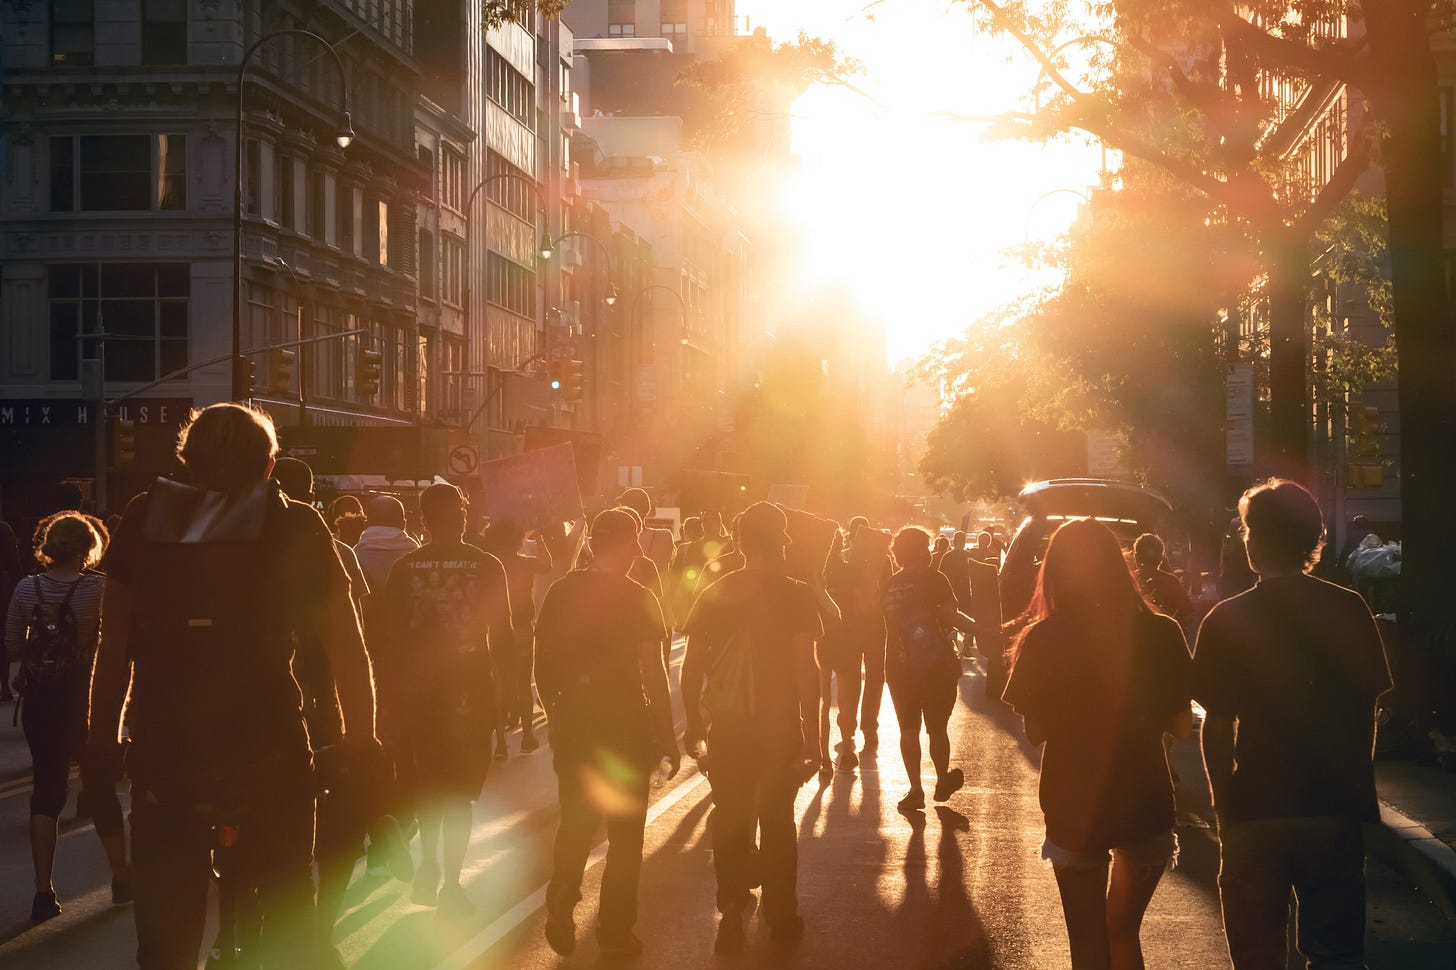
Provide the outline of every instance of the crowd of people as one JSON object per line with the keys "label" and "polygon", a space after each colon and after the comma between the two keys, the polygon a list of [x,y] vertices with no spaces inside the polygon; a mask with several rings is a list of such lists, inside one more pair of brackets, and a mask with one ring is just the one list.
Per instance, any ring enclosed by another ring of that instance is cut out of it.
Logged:
{"label": "crowd of people", "polygon": [[[475,912],[461,880],[476,800],[516,727],[522,756],[537,749],[537,698],[545,715],[561,808],[546,899],[545,939],[560,954],[574,952],[584,868],[603,821],[609,844],[595,927],[601,953],[629,957],[643,948],[634,932],[651,779],[675,777],[689,755],[710,780],[719,953],[743,951],[747,916],[759,905],[773,939],[787,944],[806,932],[797,897],[796,794],[807,781],[877,759],[882,697],[888,686],[909,786],[897,806],[906,816],[925,811],[922,737],[934,772],[930,799],[945,804],[966,784],[948,734],[969,656],[981,655],[988,702],[1009,704],[1042,754],[1039,794],[1047,828],[1042,850],[1061,896],[1074,968],[1142,968],[1139,927],[1162,876],[1178,857],[1168,739],[1191,736],[1194,700],[1206,711],[1201,737],[1223,853],[1219,882],[1229,949],[1237,970],[1284,966],[1290,891],[1297,897],[1298,947],[1314,966],[1361,967],[1364,924],[1362,824],[1377,817],[1372,766],[1375,701],[1391,681],[1376,625],[1360,596],[1309,574],[1325,536],[1320,507],[1301,485],[1276,479],[1245,492],[1238,513],[1253,582],[1199,618],[1155,535],[1140,536],[1130,555],[1102,522],[1069,520],[1052,534],[1026,614],[1002,618],[994,536],[934,538],[913,525],[890,533],[859,517],[805,551],[784,508],[758,501],[729,521],[719,510],[688,517],[678,537],[656,523],[649,493],[631,488],[587,524],[494,522],[474,534],[466,494],[449,483],[425,488],[414,511],[389,494],[340,498],[320,515],[308,465],[281,458],[267,414],[227,403],[200,410],[178,436],[186,482],[160,479],[108,527],[80,510],[64,510],[41,521],[32,541],[33,570],[8,566],[5,643],[34,767],[30,830],[35,872],[34,921],[62,912],[51,874],[71,763],[81,764],[81,797],[111,865],[113,902],[133,904],[142,970],[194,970],[203,941],[215,850],[230,849],[216,946],[245,952],[260,967],[339,967],[330,937],[358,859],[411,884],[410,900],[459,921]],[[668,660],[675,631],[687,638],[679,679],[687,730],[676,734]],[[116,792],[124,774],[132,784],[129,834]],[[536,580],[570,565],[538,603]]]}

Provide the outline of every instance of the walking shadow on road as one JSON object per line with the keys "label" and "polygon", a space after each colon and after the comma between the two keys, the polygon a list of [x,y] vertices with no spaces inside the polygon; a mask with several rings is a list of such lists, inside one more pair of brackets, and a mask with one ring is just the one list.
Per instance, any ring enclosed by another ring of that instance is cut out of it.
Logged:
{"label": "walking shadow on road", "polygon": [[929,823],[923,812],[909,813],[912,829],[904,860],[905,891],[898,915],[900,938],[905,941],[921,941],[918,958],[906,953],[901,965],[930,970],[991,970],[995,965],[987,933],[966,890],[961,840],[970,829],[969,818],[943,804],[934,808],[938,826],[932,887],[931,859],[927,855],[926,840]]}

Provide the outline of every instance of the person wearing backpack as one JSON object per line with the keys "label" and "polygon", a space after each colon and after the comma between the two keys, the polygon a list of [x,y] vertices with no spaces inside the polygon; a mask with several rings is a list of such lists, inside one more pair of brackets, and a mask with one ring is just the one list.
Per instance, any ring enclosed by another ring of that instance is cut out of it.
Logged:
{"label": "person wearing backpack", "polygon": [[82,796],[87,802],[111,869],[113,903],[125,903],[132,898],[121,807],[115,792],[116,778],[104,778],[84,758],[87,728],[87,697],[96,651],[105,578],[89,569],[100,559],[107,541],[105,529],[94,517],[66,510],[43,520],[35,532],[35,547],[46,572],[23,579],[10,598],[6,618],[7,661],[20,661],[14,685],[21,695],[20,719],[33,762],[30,833],[36,888],[30,917],[37,922],[56,917],[62,910],[52,880],[59,816],[68,796],[68,778],[71,762],[82,764]]}
{"label": "person wearing backpack", "polygon": [[900,730],[900,749],[911,787],[898,806],[903,813],[925,809],[925,796],[921,781],[921,725],[923,721],[936,774],[935,801],[944,802],[965,783],[961,768],[949,768],[950,746],[947,727],[955,702],[962,669],[953,636],[954,628],[974,636],[977,624],[958,609],[956,594],[946,576],[934,568],[929,533],[915,527],[905,527],[895,535],[891,549],[898,568],[885,586],[885,611],[887,636],[886,678]]}
{"label": "person wearing backpack", "polygon": [[[743,915],[752,905],[754,827],[762,839],[759,856],[764,915],[774,940],[787,943],[803,936],[804,922],[797,909],[797,830],[793,808],[798,789],[819,767],[819,669],[813,646],[824,633],[818,597],[810,585],[789,576],[787,517],[778,506],[760,501],[743,512],[738,530],[745,568],[724,575],[701,593],[685,624],[688,645],[680,677],[687,724],[686,745],[709,774],[714,804],[711,822],[720,924],[714,949],[720,953],[740,953],[744,946]],[[705,732],[705,709],[712,719]]]}
{"label": "person wearing backpack", "polygon": [[373,678],[344,571],[327,527],[316,509],[288,499],[269,477],[278,445],[272,421],[264,412],[225,402],[197,411],[180,433],[177,451],[192,484],[160,479],[129,504],[103,562],[107,575],[101,637],[91,691],[90,756],[100,760],[116,749],[124,706],[131,739],[126,764],[131,783],[132,879],[140,970],[195,970],[206,924],[211,856],[220,830],[235,836],[234,852],[262,920],[251,962],[263,969],[340,966],[314,911],[312,875],[316,782],[300,694],[291,666],[298,633],[318,637],[333,673],[343,724],[342,749],[361,763],[377,763],[384,756],[375,735]]}

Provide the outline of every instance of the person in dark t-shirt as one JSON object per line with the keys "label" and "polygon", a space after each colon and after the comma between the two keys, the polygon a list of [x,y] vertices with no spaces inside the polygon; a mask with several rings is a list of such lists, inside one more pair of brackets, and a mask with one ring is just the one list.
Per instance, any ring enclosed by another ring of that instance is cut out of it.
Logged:
{"label": "person in dark t-shirt", "polygon": [[[761,835],[760,873],[765,917],[776,940],[797,940],[805,927],[796,907],[797,835],[793,809],[797,789],[817,770],[819,677],[813,644],[823,633],[818,600],[810,586],[789,576],[785,552],[788,543],[787,518],[779,507],[760,501],[742,513],[739,530],[745,567],[716,580],[698,599],[685,624],[688,646],[681,674],[689,750],[699,755],[706,739],[707,772],[713,791],[712,831],[718,908],[722,916],[715,948],[727,954],[743,950],[743,917],[754,883],[751,860],[756,825]],[[712,719],[705,732],[704,708]]]}
{"label": "person in dark t-shirt", "polygon": [[885,614],[887,634],[886,677],[900,729],[900,747],[911,788],[898,807],[905,812],[923,809],[926,803],[921,782],[921,725],[923,719],[936,776],[935,801],[945,802],[965,784],[962,769],[949,767],[950,746],[947,727],[955,702],[961,666],[952,638],[955,628],[974,636],[975,625],[970,617],[958,611],[956,597],[946,576],[934,569],[929,535],[919,528],[907,527],[897,533],[892,548],[899,570],[890,579],[885,590]]}
{"label": "person in dark t-shirt", "polygon": [[436,484],[421,493],[420,507],[431,541],[394,562],[379,608],[384,634],[373,652],[382,671],[383,711],[398,727],[397,733],[414,772],[422,854],[410,898],[423,905],[436,905],[447,916],[465,916],[474,909],[459,881],[472,821],[471,802],[479,795],[490,766],[490,736],[495,723],[491,652],[513,649],[506,573],[497,558],[463,542],[467,504],[454,485]]}
{"label": "person in dark t-shirt", "polygon": [[514,521],[495,522],[479,539],[479,546],[499,559],[506,573],[512,619],[512,649],[493,655],[497,685],[497,733],[495,754],[496,760],[506,760],[507,754],[506,732],[518,723],[522,729],[521,753],[531,753],[540,747],[533,729],[535,706],[532,690],[534,626],[535,615],[534,584],[537,577],[550,572],[553,565],[552,555],[545,541],[536,541],[537,554],[529,556],[521,551],[526,535]]}
{"label": "person in dark t-shirt", "polygon": [[680,764],[666,671],[659,646],[667,631],[657,597],[627,575],[639,553],[637,524],[625,509],[609,509],[598,514],[591,525],[591,565],[567,574],[551,586],[543,602],[536,628],[536,673],[538,689],[547,712],[561,811],[547,896],[546,940],[563,956],[575,950],[574,908],[580,900],[583,873],[594,835],[605,815],[610,849],[601,886],[598,939],[604,955],[634,955],[642,949],[634,934],[650,775],[658,759],[668,759],[672,778]]}
{"label": "person in dark t-shirt", "polygon": [[1285,965],[1289,893],[1297,897],[1298,947],[1313,965],[1363,966],[1365,916],[1362,824],[1379,818],[1372,762],[1376,699],[1392,685],[1379,631],[1360,595],[1307,574],[1318,558],[1324,534],[1323,516],[1313,495],[1295,482],[1273,479],[1245,491],[1239,505],[1249,564],[1259,579],[1253,588],[1216,605],[1200,626],[1193,666],[1193,695],[1207,711],[1202,731],[1204,758],[1220,826],[1221,853],[1220,892],[1230,953],[1236,970]]}
{"label": "person in dark t-shirt", "polygon": [[1079,519],[1061,525],[1050,540],[1030,606],[1032,621],[1018,637],[1003,699],[1023,717],[1026,735],[1033,744],[1044,745],[1038,791],[1047,826],[1041,855],[1052,864],[1063,905],[1074,967],[1142,967],[1140,925],[1164,870],[1176,852],[1173,784],[1162,741],[1165,731],[1186,738],[1193,728],[1188,686],[1191,661],[1181,630],[1173,620],[1150,612],[1139,593],[1114,533],[1097,520]]}

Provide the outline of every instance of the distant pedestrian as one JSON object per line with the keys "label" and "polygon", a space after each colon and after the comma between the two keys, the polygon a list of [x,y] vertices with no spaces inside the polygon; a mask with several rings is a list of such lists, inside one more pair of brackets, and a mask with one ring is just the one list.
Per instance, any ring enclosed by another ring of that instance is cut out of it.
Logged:
{"label": "distant pedestrian", "polygon": [[1231,959],[1236,970],[1284,968],[1291,891],[1295,897],[1296,944],[1309,966],[1360,968],[1364,962],[1365,901],[1363,824],[1380,820],[1372,760],[1376,699],[1392,685],[1375,619],[1358,594],[1309,575],[1323,542],[1324,522],[1318,503],[1303,485],[1273,478],[1247,490],[1238,503],[1248,559],[1259,580],[1251,590],[1215,605],[1200,627],[1194,662],[1193,695],[1207,712],[1202,731],[1204,758],[1219,822],[1221,847],[1220,894]]}
{"label": "distant pedestrian", "polygon": [[926,802],[921,780],[921,723],[929,739],[929,751],[936,775],[934,801],[945,802],[964,785],[963,770],[949,767],[950,747],[947,726],[957,698],[957,688],[962,671],[953,636],[958,628],[969,636],[976,632],[972,618],[960,612],[948,578],[932,568],[930,537],[923,529],[908,526],[897,533],[891,546],[898,571],[890,578],[885,591],[885,613],[887,634],[886,677],[900,730],[900,749],[911,787],[898,806],[902,812],[923,810]]}
{"label": "distant pedestrian", "polygon": [[85,757],[88,725],[88,696],[98,640],[104,577],[91,570],[103,554],[108,536],[99,521],[80,512],[61,511],[43,520],[36,531],[34,548],[46,572],[20,581],[9,600],[4,633],[10,660],[20,661],[15,685],[21,692],[20,720],[31,755],[33,781],[30,802],[30,840],[36,879],[31,918],[39,923],[62,912],[51,877],[58,838],[58,818],[67,799],[70,764],[82,765],[81,801],[85,801],[110,866],[113,903],[130,902],[132,892],[121,808],[115,790],[121,767],[110,773],[100,762]]}
{"label": "distant pedestrian", "polygon": [[932,546],[930,568],[935,571],[939,572],[945,556],[952,549],[950,539],[942,535],[937,535]]}
{"label": "distant pedestrian", "polygon": [[[820,769],[823,774],[832,774],[835,769],[852,770],[860,765],[856,749],[856,735],[863,680],[863,658],[861,645],[847,627],[842,614],[824,623],[825,629],[816,650],[820,668]],[[825,571],[825,590],[839,608],[854,593],[849,566],[845,559],[844,534],[836,528]],[[840,739],[835,748],[838,754],[837,762],[829,756],[831,698],[837,699],[837,723]]]}
{"label": "distant pedestrian", "polygon": [[339,520],[347,516],[353,516],[364,517],[364,509],[360,499],[353,495],[341,495],[329,503],[325,516],[327,522],[331,524],[337,524]]}
{"label": "distant pedestrian", "polygon": [[498,727],[495,754],[496,760],[504,760],[508,755],[506,732],[518,724],[522,730],[521,753],[532,753],[540,747],[534,732],[535,701],[533,692],[535,600],[534,587],[536,578],[550,573],[554,565],[548,542],[540,541],[533,543],[537,554],[527,556],[522,550],[527,537],[515,522],[506,520],[492,524],[482,537],[481,546],[501,562],[506,574],[511,609],[513,650],[501,651],[493,656],[497,678]]}
{"label": "distant pedestrian", "polygon": [[382,591],[388,579],[394,563],[405,554],[417,550],[420,544],[406,529],[406,514],[403,504],[393,495],[374,495],[369,498],[366,508],[367,525],[353,548],[370,588]]}
{"label": "distant pedestrian", "polygon": [[[823,632],[817,598],[809,585],[789,577],[785,553],[788,542],[787,518],[779,507],[760,501],[743,512],[739,539],[746,566],[717,580],[701,594],[687,621],[688,650],[682,670],[682,693],[686,711],[688,750],[702,755],[704,742],[714,805],[711,823],[720,925],[714,949],[721,953],[738,953],[744,946],[743,915],[752,902],[751,887],[762,883],[764,915],[774,939],[787,942],[801,937],[805,926],[797,907],[797,829],[793,806],[798,788],[814,774],[818,759],[818,672],[813,645]],[[761,835],[756,875],[752,857],[756,827]],[[704,709],[712,717],[705,730]]]}
{"label": "distant pedestrian", "polygon": [[1143,966],[1139,926],[1162,874],[1176,856],[1174,788],[1162,742],[1165,731],[1186,738],[1193,728],[1189,696],[1190,656],[1178,624],[1149,610],[1140,596],[1114,533],[1099,521],[1084,519],[1064,523],[1050,539],[1030,608],[1031,623],[1018,637],[1004,699],[1023,717],[1027,739],[1043,748],[1039,797],[1047,824],[1042,856],[1052,864],[1063,905],[1074,970],[1137,970]]}
{"label": "distant pedestrian", "polygon": [[976,624],[974,643],[985,664],[986,684],[986,698],[998,702],[1005,687],[1007,666],[1007,639],[1004,629],[998,564],[994,561],[984,561],[968,556],[966,562],[970,599],[969,608],[962,607],[962,612],[968,612]]}
{"label": "distant pedestrian", "polygon": [[977,537],[972,557],[980,561],[993,563],[999,567],[1002,555],[1005,551],[1005,544],[991,532],[982,530]]}
{"label": "distant pedestrian", "polygon": [[1230,598],[1252,587],[1258,579],[1250,566],[1244,541],[1243,526],[1240,517],[1235,516],[1231,521],[1223,538],[1220,551],[1220,570],[1217,585],[1217,592],[1220,600]]}
{"label": "distant pedestrian", "polygon": [[[24,574],[17,538],[9,524],[0,519],[0,603],[9,603],[12,594]],[[12,661],[9,657],[10,651],[6,646],[6,640],[0,637],[0,703],[14,701],[15,697],[11,685],[10,669]]]}
{"label": "distant pedestrian", "polygon": [[1157,612],[1170,617],[1182,623],[1187,617],[1189,605],[1189,596],[1178,576],[1165,568],[1165,545],[1160,537],[1152,533],[1142,533],[1134,542],[1133,551],[1138,586],[1148,604]]}
{"label": "distant pedestrian", "polygon": [[676,776],[680,763],[667,677],[659,646],[667,631],[656,596],[627,575],[640,553],[637,524],[624,509],[609,509],[598,514],[591,525],[592,565],[567,574],[548,590],[536,627],[536,672],[538,688],[547,713],[561,812],[547,894],[546,939],[555,952],[569,955],[576,947],[574,912],[587,859],[598,827],[605,816],[609,849],[601,888],[598,940],[603,955],[635,955],[643,947],[634,933],[650,777],[660,758],[669,761],[669,777]]}
{"label": "distant pedestrian", "polygon": [[378,615],[379,636],[369,635],[380,674],[381,708],[402,761],[412,771],[422,853],[410,899],[421,905],[437,905],[443,915],[463,918],[475,909],[461,885],[461,870],[472,826],[472,803],[479,795],[490,769],[490,735],[496,723],[491,652],[513,650],[508,586],[504,569],[495,557],[464,542],[467,507],[464,497],[454,485],[436,483],[420,494],[420,509],[431,541],[396,560],[380,600]]}
{"label": "distant pedestrian", "polygon": [[841,610],[844,630],[849,637],[850,649],[858,653],[863,663],[863,686],[859,702],[859,723],[863,741],[862,752],[872,758],[878,750],[878,726],[885,688],[885,654],[886,648],[885,591],[892,572],[889,533],[870,528],[865,517],[855,517],[850,524],[850,537],[843,573],[833,595]]}
{"label": "distant pedestrian", "polygon": [[360,539],[364,530],[367,526],[367,519],[364,515],[351,512],[347,512],[333,520],[333,530],[337,539],[352,548]]}
{"label": "distant pedestrian", "polygon": [[655,506],[649,493],[643,489],[634,487],[624,490],[617,499],[617,506],[631,508],[637,515],[644,525],[639,537],[642,554],[652,561],[661,575],[668,571],[675,543],[671,530],[652,523]]}
{"label": "distant pedestrian", "polygon": [[665,580],[667,597],[670,605],[670,620],[679,628],[691,609],[698,581],[707,562],[705,537],[701,517],[689,516],[682,524],[682,538],[675,546]]}

